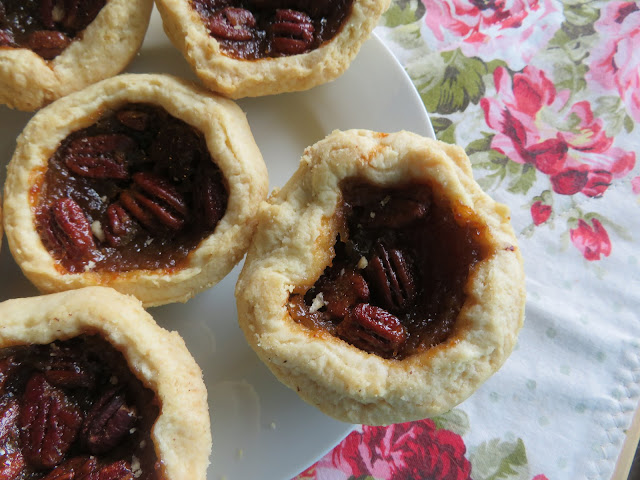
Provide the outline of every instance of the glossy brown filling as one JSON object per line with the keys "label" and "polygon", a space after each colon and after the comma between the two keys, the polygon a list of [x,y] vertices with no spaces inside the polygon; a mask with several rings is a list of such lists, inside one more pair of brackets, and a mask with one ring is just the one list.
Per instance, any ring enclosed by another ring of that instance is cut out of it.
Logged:
{"label": "glossy brown filling", "polygon": [[157,459],[150,433],[160,410],[155,394],[144,386],[131,372],[123,355],[98,335],[84,335],[65,341],[57,341],[52,344],[11,347],[0,350],[0,478],[20,480],[64,480],[81,479],[104,480],[164,480],[161,463]]}
{"label": "glossy brown filling", "polygon": [[129,104],[114,112],[110,112],[95,124],[68,136],[50,159],[42,183],[34,186],[32,199],[36,204],[36,228],[45,247],[67,272],[75,273],[87,270],[109,272],[179,268],[202,240],[213,232],[226,210],[228,193],[221,171],[211,159],[204,137],[200,132],[158,107],[144,104]]}
{"label": "glossy brown filling", "polygon": [[57,56],[93,21],[105,4],[107,0],[0,0],[0,47],[28,48],[45,59],[50,60]]}
{"label": "glossy brown filling", "polygon": [[332,263],[311,288],[302,288],[292,294],[289,300],[289,311],[294,320],[314,330],[323,329],[361,349],[385,358],[401,359],[441,343],[451,335],[465,298],[465,287],[475,264],[488,257],[489,251],[486,233],[471,210],[460,204],[449,204],[428,185],[415,183],[386,188],[355,180],[346,180],[341,185],[343,201],[339,211],[344,221],[335,246],[335,256]]}
{"label": "glossy brown filling", "polygon": [[203,20],[211,35],[217,39],[224,53],[233,58],[250,60],[268,57],[279,57],[300,54],[316,49],[334,37],[345,22],[351,10],[352,0],[190,0],[193,7]]}

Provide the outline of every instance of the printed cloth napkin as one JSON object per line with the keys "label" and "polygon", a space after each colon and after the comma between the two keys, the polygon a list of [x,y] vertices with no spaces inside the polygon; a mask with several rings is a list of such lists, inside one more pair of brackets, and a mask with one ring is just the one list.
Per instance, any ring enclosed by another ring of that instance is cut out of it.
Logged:
{"label": "printed cloth napkin", "polygon": [[360,427],[331,452],[300,475],[297,480],[379,479],[480,480],[608,479],[612,475],[640,396],[640,253],[638,247],[640,227],[640,3],[630,1],[545,0],[394,0],[376,32],[404,66],[429,111],[438,139],[464,146],[473,164],[476,179],[492,197],[509,205],[525,262],[528,295],[525,324],[516,349],[503,368],[466,401],[442,417],[382,428]]}

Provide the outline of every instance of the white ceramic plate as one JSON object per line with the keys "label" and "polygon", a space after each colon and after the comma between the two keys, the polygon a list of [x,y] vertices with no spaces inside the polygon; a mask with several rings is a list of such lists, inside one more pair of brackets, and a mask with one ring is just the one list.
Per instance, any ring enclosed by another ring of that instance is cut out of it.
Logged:
{"label": "white ceramic plate", "polygon": [[[240,269],[239,265],[219,284],[186,303],[150,309],[160,326],[179,331],[203,371],[208,390],[214,441],[214,450],[208,480],[289,479],[302,471],[339,442],[352,430],[353,426],[331,419],[305,403],[293,392],[278,382],[248,347],[237,324],[234,296],[234,288]],[[363,128],[387,132],[405,129],[430,137],[434,136],[428,116],[418,95],[403,69],[375,35],[365,44],[349,70],[338,80],[310,91],[263,98],[242,100],[238,102],[245,111],[257,143],[262,152],[269,171],[271,188],[283,185],[296,168],[303,150],[335,129]],[[162,72],[195,79],[187,64],[164,36],[158,12],[154,11],[150,28],[141,51],[128,70],[135,73]],[[5,240],[0,256],[0,300],[38,294],[13,262]],[[32,115],[0,108],[0,154],[5,166],[11,157],[17,136]],[[0,180],[4,181],[5,168],[1,168]]]}

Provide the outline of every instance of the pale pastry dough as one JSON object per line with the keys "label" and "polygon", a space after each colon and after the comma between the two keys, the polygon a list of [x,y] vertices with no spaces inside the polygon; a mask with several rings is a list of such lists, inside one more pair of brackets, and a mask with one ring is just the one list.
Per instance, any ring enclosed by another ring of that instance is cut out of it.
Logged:
{"label": "pale pastry dough", "polygon": [[[234,102],[205,91],[185,81],[163,75],[121,75],[101,82],[81,91],[58,100],[36,114],[18,138],[16,151],[9,165],[5,189],[5,229],[14,258],[28,278],[43,292],[47,293],[95,285],[110,286],[121,292],[134,295],[148,306],[184,301],[221,280],[244,255],[256,226],[255,214],[260,202],[267,196],[268,182],[267,171],[244,114]],[[48,160],[67,136],[75,131],[92,125],[106,112],[136,101],[163,107],[169,114],[185,122],[203,134],[210,154],[225,178],[229,195],[226,212],[211,235],[207,236],[189,255],[182,266],[166,269],[113,272],[93,271],[90,264],[81,273],[69,273],[49,254],[34,226],[38,187],[47,168]]]}
{"label": "pale pastry dough", "polygon": [[389,6],[390,0],[354,0],[352,9],[343,26],[333,38],[314,50],[301,54],[282,57],[253,60],[234,59],[224,54],[218,41],[211,35],[189,0],[157,0],[156,4],[161,15],[165,31],[173,43],[182,53],[204,85],[231,98],[253,97],[305,90],[336,79],[345,72],[383,13]]}
{"label": "pale pastry dough", "polygon": [[79,90],[91,84],[119,73],[128,65],[140,48],[147,30],[153,5],[153,0],[108,0],[97,16],[63,52],[52,60],[46,60],[27,48],[0,48],[0,103],[19,110],[30,111],[36,110],[58,98]]}
{"label": "pale pastry dough", "polygon": [[212,445],[206,388],[203,381],[201,371],[178,334],[160,328],[137,300],[103,287],[91,287],[84,289],[38,297],[9,300],[0,304],[0,348],[22,345],[48,344],[57,340],[66,340],[86,334],[98,334],[123,354],[132,373],[157,396],[161,410],[151,432],[157,457],[163,464],[167,480],[205,480]]}
{"label": "pale pastry dough", "polygon": [[[524,317],[525,294],[523,265],[506,206],[495,202],[474,181],[469,160],[461,148],[405,132],[385,134],[361,130],[337,131],[305,150],[299,168],[286,185],[263,204],[259,214],[259,226],[236,287],[239,322],[249,343],[278,379],[296,391],[305,400],[329,415],[347,422],[367,424],[389,424],[434,416],[447,411],[465,399],[502,365],[512,350]],[[466,297],[449,338],[438,345],[401,359],[385,358],[362,350],[322,330],[313,330],[293,321],[287,306],[290,294],[302,286],[313,285],[333,259],[333,248],[342,220],[336,213],[341,201],[340,181],[349,178],[360,178],[374,185],[387,186],[417,181],[441,186],[447,199],[470,208],[486,232],[488,255],[474,266],[465,286]]]}

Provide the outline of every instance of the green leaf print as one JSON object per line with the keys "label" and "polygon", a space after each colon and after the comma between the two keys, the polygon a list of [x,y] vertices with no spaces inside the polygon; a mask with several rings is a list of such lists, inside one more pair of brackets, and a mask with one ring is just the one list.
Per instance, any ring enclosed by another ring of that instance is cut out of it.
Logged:
{"label": "green leaf print", "polygon": [[[443,114],[450,114],[457,111],[464,111],[470,103],[477,104],[484,95],[485,91],[483,76],[488,73],[487,67],[480,59],[465,57],[459,49],[453,51],[440,53],[438,59],[426,57],[426,61],[431,63],[430,68],[420,69],[422,76],[412,76],[428,111]],[[413,68],[414,73],[418,70]]]}
{"label": "green leaf print", "polygon": [[632,118],[628,115],[625,115],[624,120],[624,126],[625,130],[627,133],[631,133],[635,127],[635,123]]}
{"label": "green leaf print", "polygon": [[568,23],[575,26],[580,27],[591,26],[599,18],[600,14],[599,9],[591,5],[595,3],[591,0],[565,0],[561,3],[565,4],[563,12]]}
{"label": "green leaf print", "polygon": [[[509,185],[508,190],[512,193],[519,193],[523,195],[526,195],[536,181],[536,169],[531,165],[523,165],[522,170],[519,176],[512,181]],[[514,161],[509,163],[515,163]]]}
{"label": "green leaf print", "polygon": [[431,120],[437,139],[444,142],[453,144],[455,141],[455,131],[456,125],[450,120],[446,118],[442,117],[432,117]]}
{"label": "green leaf print", "polygon": [[438,429],[443,429],[451,431],[461,436],[462,436],[468,432],[470,428],[469,418],[465,412],[459,409],[454,409],[446,413],[433,418],[432,419]]}
{"label": "green leaf print", "polygon": [[[385,13],[383,17],[384,25],[387,27],[392,28],[413,23],[419,18],[418,7],[418,3],[416,0],[412,0],[407,2],[394,2],[391,6]],[[403,6],[402,3],[406,3]]]}
{"label": "green leaf print", "polygon": [[487,442],[483,442],[470,453],[469,457],[472,467],[472,472],[471,477],[475,480],[529,480],[528,462],[525,447],[523,442],[520,438],[513,442],[502,442],[498,439],[493,439]]}

